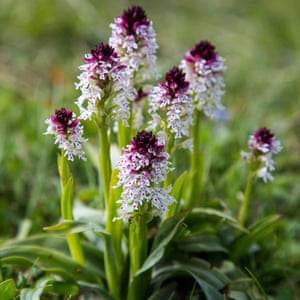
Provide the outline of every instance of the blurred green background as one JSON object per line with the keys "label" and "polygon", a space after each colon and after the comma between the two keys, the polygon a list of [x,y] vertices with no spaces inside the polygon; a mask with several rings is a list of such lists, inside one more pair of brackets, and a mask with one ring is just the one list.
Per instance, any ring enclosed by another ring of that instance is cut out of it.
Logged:
{"label": "blurred green background", "polygon": [[[228,120],[219,125],[205,120],[203,139],[207,144],[208,157],[207,190],[203,196],[208,201],[220,199],[227,208],[235,212],[239,203],[240,193],[244,188],[246,167],[240,162],[239,151],[245,149],[249,135],[261,126],[266,126],[272,129],[285,148],[276,158],[275,182],[267,185],[261,182],[257,182],[252,201],[253,218],[277,212],[283,216],[278,242],[278,258],[283,265],[287,263],[296,270],[300,262],[300,204],[299,200],[300,190],[299,180],[300,160],[299,154],[300,130],[300,41],[299,37],[300,23],[300,2],[296,0],[279,1],[227,0],[170,0],[156,1],[38,0],[32,1],[2,0],[0,6],[0,111],[1,115],[0,140],[0,236],[6,238],[16,235],[20,224],[25,218],[32,221],[31,233],[40,232],[44,225],[53,224],[59,217],[59,188],[56,163],[56,152],[52,137],[42,135],[46,128],[44,121],[55,109],[64,106],[76,110],[74,103],[79,94],[74,86],[84,54],[100,41],[107,42],[111,32],[109,25],[123,10],[134,4],[140,5],[146,10],[148,18],[152,20],[157,34],[157,40],[160,47],[158,53],[158,68],[162,74],[178,64],[187,50],[203,39],[210,40],[225,59],[228,69],[225,75],[226,91],[223,102],[228,109]],[[97,184],[96,174],[91,164],[78,161],[71,165],[77,178],[76,188],[78,195]],[[291,285],[299,281],[300,275],[295,271],[295,278],[289,278]]]}

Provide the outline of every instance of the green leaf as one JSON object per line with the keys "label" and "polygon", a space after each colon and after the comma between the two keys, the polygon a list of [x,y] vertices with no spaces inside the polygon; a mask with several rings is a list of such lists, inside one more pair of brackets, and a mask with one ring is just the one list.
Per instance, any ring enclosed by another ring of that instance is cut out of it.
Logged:
{"label": "green leaf", "polygon": [[77,233],[89,231],[93,231],[99,233],[107,234],[103,227],[102,227],[98,224],[95,223],[82,221],[65,220],[55,225],[42,228],[45,229],[43,230],[54,232],[59,234],[63,234],[63,235],[71,233]]}
{"label": "green leaf", "polygon": [[152,246],[152,251],[146,260],[141,268],[136,274],[136,276],[148,270],[154,266],[163,256],[166,247],[171,241],[180,228],[186,216],[178,215],[168,219],[163,222],[159,228]]}
{"label": "green leaf", "polygon": [[198,230],[198,227],[202,228],[203,226],[201,224],[201,220],[205,220],[206,222],[209,220],[213,222],[215,228],[217,229],[216,227],[217,223],[222,224],[224,223],[229,225],[237,229],[242,232],[248,232],[247,229],[240,225],[238,221],[234,218],[225,213],[215,209],[209,208],[194,208],[191,213],[187,216],[186,222],[188,226],[192,230]]}
{"label": "green leaf", "polygon": [[63,282],[55,281],[52,282],[52,283],[46,286],[45,287],[45,291],[48,292],[52,292],[56,294],[70,297],[71,296],[75,296],[79,291],[79,287],[75,284]]}
{"label": "green leaf", "polygon": [[37,281],[35,287],[22,289],[20,295],[20,300],[39,300],[43,293],[46,292],[51,292],[57,295],[70,297],[71,296],[75,296],[79,291],[79,287],[75,284],[56,281],[51,278],[44,278]]}
{"label": "green leaf", "polygon": [[249,234],[242,234],[238,236],[233,245],[230,252],[231,256],[234,261],[238,261],[242,256],[246,254],[250,247],[252,245],[256,243],[263,238],[269,235],[278,225],[280,219],[280,215],[272,215],[264,218],[260,220],[249,228]]}
{"label": "green leaf", "polygon": [[52,284],[52,282],[53,280],[48,278],[44,278],[36,282],[36,287],[32,288],[30,288],[22,289],[20,295],[20,300],[39,300],[45,288],[48,284]]}
{"label": "green leaf", "polygon": [[167,212],[167,216],[172,216],[178,211],[184,188],[184,184],[186,180],[188,172],[186,171],[185,171],[176,179],[175,183],[174,183],[170,194],[174,197],[177,201],[169,207],[169,211]]}
{"label": "green leaf", "polygon": [[177,281],[180,286],[180,276],[186,275],[194,278],[197,283],[201,288],[205,295],[208,300],[223,300],[224,298],[220,290],[229,283],[229,279],[224,275],[216,269],[212,269],[210,264],[202,259],[196,258],[187,258],[182,256],[178,256],[165,263],[153,272],[153,277],[159,286],[160,285],[167,280],[173,279],[177,280]]}
{"label": "green leaf", "polygon": [[152,247],[152,251],[155,251],[155,249],[164,247],[168,245],[175,235],[181,226],[183,222],[186,218],[186,215],[181,214],[165,220],[164,222],[160,224],[159,228],[155,236]]}
{"label": "green leaf", "polygon": [[13,279],[8,279],[0,283],[0,299],[3,300],[10,300],[14,298],[16,293],[15,283],[14,283]]}
{"label": "green leaf", "polygon": [[[80,290],[83,294],[86,293],[91,293],[92,291],[93,295],[95,295],[95,299],[107,300],[118,300],[110,294],[105,288],[99,287],[99,285],[89,283],[85,282],[79,282]],[[96,295],[101,295],[101,297],[97,298],[96,299]],[[89,299],[94,299],[94,298],[86,298]]]}
{"label": "green leaf", "polygon": [[23,257],[23,263],[27,262],[38,267],[43,270],[58,274],[69,280],[85,280],[93,282],[98,282],[100,277],[104,278],[104,271],[103,262],[100,258],[98,262],[100,267],[95,268],[95,266],[90,263],[84,268],[79,265],[69,256],[61,252],[54,249],[33,245],[25,245],[19,244],[15,244],[10,246],[4,247],[0,249],[0,257],[3,263],[18,264],[20,261],[19,257]]}
{"label": "green leaf", "polygon": [[205,295],[207,300],[223,300],[224,298],[224,296],[213,286],[207,281],[196,274],[192,272],[190,272],[190,273],[196,281],[201,288]]}
{"label": "green leaf", "polygon": [[183,186],[187,177],[188,172],[186,171],[184,171],[177,179],[173,185],[173,187],[171,191],[171,194],[174,198],[179,200],[181,198],[183,189]]}
{"label": "green leaf", "polygon": [[166,285],[160,289],[156,290],[148,299],[149,300],[159,300],[163,299],[166,300],[170,300],[175,299],[176,293],[175,295],[176,289],[176,285],[178,285],[174,282],[170,282],[172,283]]}
{"label": "green leaf", "polygon": [[226,253],[229,251],[221,245],[217,237],[217,236],[210,235],[206,234],[199,233],[197,234],[193,234],[175,243],[177,248],[186,252],[222,252]]}
{"label": "green leaf", "polygon": [[106,274],[106,278],[108,282],[109,289],[114,295],[118,295],[120,291],[119,276],[118,267],[115,257],[115,250],[114,248],[112,239],[110,235],[106,235],[105,238],[105,246],[104,259]]}
{"label": "green leaf", "polygon": [[257,287],[262,294],[264,298],[264,300],[268,300],[268,298],[262,286],[256,276],[246,267],[245,268],[245,269],[247,272],[251,277],[256,284]]}
{"label": "green leaf", "polygon": [[[58,253],[67,259],[66,263],[72,262],[72,268],[76,269],[77,267],[76,263],[70,258],[70,256],[66,240],[62,235],[57,235],[48,233],[44,233],[31,236],[23,240],[8,240],[0,249],[0,257],[3,264],[18,266],[29,266],[35,264],[45,270],[54,269],[56,273],[60,273],[65,278],[70,278],[74,279],[74,274],[70,272],[69,274],[67,269],[60,268],[59,261],[56,261],[56,257],[54,257],[54,265],[51,264],[51,253]],[[89,276],[93,274],[93,278],[105,278],[104,269],[103,250],[98,248],[98,243],[102,240],[97,236],[98,238],[96,246],[89,242],[82,239],[81,243],[86,261],[86,266],[84,269],[88,274],[83,272],[82,276]],[[37,249],[45,249],[44,254],[40,256],[30,253],[30,248],[26,248],[25,246],[30,247],[40,247]],[[46,256],[48,252],[49,257]],[[8,249],[14,249],[11,251]]]}

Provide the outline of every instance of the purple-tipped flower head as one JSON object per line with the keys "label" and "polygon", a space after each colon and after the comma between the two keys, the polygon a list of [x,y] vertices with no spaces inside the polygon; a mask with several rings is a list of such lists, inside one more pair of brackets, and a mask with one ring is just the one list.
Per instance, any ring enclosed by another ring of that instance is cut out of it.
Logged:
{"label": "purple-tipped flower head", "polygon": [[188,91],[189,83],[185,78],[185,74],[179,67],[173,67],[165,76],[165,82],[159,82],[158,86],[154,87],[149,96],[150,107],[149,112],[153,118],[150,122],[150,128],[154,129],[158,126],[161,126],[166,118],[167,126],[172,134],[178,139],[189,135],[189,129],[192,122],[192,114],[193,110],[192,99]]}
{"label": "purple-tipped flower head", "polygon": [[[107,66],[114,65],[115,62],[118,62],[118,56],[115,52],[113,48],[107,44],[103,43],[100,43],[92,49],[90,54],[86,55],[84,59],[85,63],[90,64],[90,66],[94,66],[96,68],[102,66],[100,65],[104,66],[105,63],[106,65]],[[122,66],[117,66],[122,69],[126,67],[121,65]],[[102,71],[100,67],[98,72],[96,70],[96,73],[98,73]],[[103,79],[105,79],[105,76],[103,76]],[[105,74],[105,70],[103,70],[104,72],[103,73]],[[110,68],[112,67],[107,67]]]}
{"label": "purple-tipped flower head", "polygon": [[149,26],[150,24],[149,20],[147,18],[145,11],[139,6],[132,6],[132,7],[126,10],[125,9],[123,13],[121,16],[121,21],[120,26],[123,27],[123,30],[126,31],[127,35],[136,35],[137,30],[139,26],[143,25],[145,26]]}
{"label": "purple-tipped flower head", "polygon": [[80,120],[76,118],[74,113],[67,109],[62,108],[55,111],[55,115],[50,115],[52,116],[44,122],[49,125],[45,133],[46,134],[51,134],[55,135],[55,144],[58,144],[58,148],[63,150],[65,155],[68,159],[73,161],[73,157],[76,156],[84,160],[86,160],[84,153],[82,149],[82,143],[87,141],[83,136],[83,129],[80,124]]}
{"label": "purple-tipped flower head", "polygon": [[215,46],[210,43],[211,42],[206,41],[202,41],[195,45],[195,47],[190,50],[189,54],[186,55],[185,58],[187,61],[194,62],[194,63],[198,61],[205,60],[207,64],[213,63],[217,58],[218,54],[215,50]]}
{"label": "purple-tipped flower head", "polygon": [[224,108],[221,102],[221,98],[224,93],[224,88],[225,86],[223,78],[223,73],[226,69],[223,58],[215,51],[215,47],[209,42],[204,40],[196,44],[195,47],[189,50],[182,61],[181,65],[186,74],[187,79],[190,83],[190,91],[193,96],[194,104],[199,111],[203,111],[209,118],[215,118],[218,111],[224,109]]}
{"label": "purple-tipped flower head", "polygon": [[114,23],[111,24],[112,34],[109,42],[111,46],[115,48],[120,57],[122,62],[129,66],[132,78],[135,77],[135,80],[142,81],[151,77],[151,73],[157,76],[156,65],[156,51],[158,47],[156,40],[156,34],[152,26],[152,22],[148,20],[145,11],[139,6],[133,6],[124,11],[122,15],[116,18]]}
{"label": "purple-tipped flower head", "polygon": [[250,163],[251,169],[255,172],[258,177],[262,178],[265,182],[273,180],[273,175],[272,177],[271,172],[275,169],[274,165],[274,161],[272,159],[272,154],[276,154],[281,151],[282,147],[279,140],[277,140],[274,134],[267,128],[263,127],[255,132],[251,135],[248,142],[248,146],[251,152],[250,153],[244,152],[241,153],[242,157]]}
{"label": "purple-tipped flower head", "polygon": [[121,204],[119,211],[120,218],[127,219],[141,209],[154,210],[160,214],[166,211],[168,206],[175,201],[169,194],[170,188],[163,188],[158,185],[165,179],[167,173],[171,171],[170,162],[168,162],[169,155],[164,150],[164,146],[151,132],[139,131],[124,151],[117,166],[119,170],[119,176],[118,186],[122,186],[123,190],[121,195],[121,199],[117,202]]}
{"label": "purple-tipped flower head", "polygon": [[279,141],[278,141],[273,133],[268,129],[264,127],[253,133],[248,142],[248,146],[250,150],[257,151],[262,153],[266,153],[270,152],[273,153],[277,153],[281,150],[281,146]]}
{"label": "purple-tipped flower head", "polygon": [[[101,43],[92,49],[90,53],[86,54],[84,59],[85,63],[78,68],[83,72],[78,77],[80,82],[76,84],[76,88],[81,89],[81,94],[76,103],[80,110],[80,118],[85,119],[90,119],[94,113],[97,113],[100,108],[106,107],[113,108],[113,112],[117,118],[126,122],[130,115],[129,106],[128,101],[135,99],[135,92],[130,86],[128,80],[128,69],[120,60],[119,56],[109,44]],[[105,105],[101,102],[105,101],[113,94],[114,96],[111,105]]]}

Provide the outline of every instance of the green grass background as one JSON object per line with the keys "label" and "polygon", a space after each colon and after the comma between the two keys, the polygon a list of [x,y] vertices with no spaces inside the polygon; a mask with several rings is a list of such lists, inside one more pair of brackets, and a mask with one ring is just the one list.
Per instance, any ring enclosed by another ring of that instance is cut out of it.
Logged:
{"label": "green grass background", "polygon": [[[261,126],[271,127],[283,145],[283,150],[276,158],[275,181],[268,185],[257,181],[252,199],[252,218],[256,219],[267,214],[278,213],[282,215],[281,227],[278,236],[278,262],[284,273],[288,267],[294,271],[287,276],[278,299],[292,299],[297,293],[297,283],[300,279],[298,268],[300,263],[300,204],[299,200],[300,188],[299,181],[300,159],[299,153],[300,131],[300,41],[299,37],[300,23],[300,2],[296,0],[279,1],[229,0],[178,0],[146,1],[46,0],[24,1],[2,0],[0,6],[0,155],[0,237],[4,239],[16,235],[23,220],[29,218],[32,222],[31,233],[40,232],[42,227],[54,223],[59,217],[59,187],[56,162],[56,151],[52,137],[42,135],[46,128],[44,121],[55,109],[64,106],[76,110],[74,103],[79,94],[74,86],[84,54],[100,41],[107,42],[110,35],[109,25],[122,10],[135,3],[143,6],[157,33],[157,40],[160,47],[158,53],[158,68],[162,74],[179,63],[186,51],[201,40],[207,39],[216,45],[218,52],[225,58],[228,69],[225,75],[226,91],[223,102],[228,109],[228,120],[221,124],[204,121],[202,141],[207,155],[206,189],[202,197],[206,203],[218,199],[229,209],[235,213],[239,204],[240,194],[245,185],[246,167],[240,160],[239,151],[245,149],[249,135]],[[95,171],[90,163],[85,164],[77,161],[72,166],[76,181],[76,192],[87,199],[97,182]]]}

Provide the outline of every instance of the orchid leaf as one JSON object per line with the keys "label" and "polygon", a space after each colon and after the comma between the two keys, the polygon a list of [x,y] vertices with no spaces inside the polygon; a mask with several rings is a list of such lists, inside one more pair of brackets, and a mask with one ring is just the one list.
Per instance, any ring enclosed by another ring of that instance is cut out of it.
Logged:
{"label": "orchid leaf", "polygon": [[181,240],[176,242],[176,246],[177,248],[186,252],[192,252],[196,253],[203,252],[219,252],[228,253],[228,250],[222,246],[217,237],[213,235],[203,234],[193,234]]}
{"label": "orchid leaf", "polygon": [[185,218],[186,217],[181,215],[179,216],[177,215],[176,217],[170,218],[164,221],[161,225],[156,235],[155,239],[153,243],[152,251],[146,260],[141,268],[137,273],[136,275],[138,275],[150,269],[151,268],[163,257],[166,246],[170,243],[180,228],[181,225]]}
{"label": "orchid leaf", "polygon": [[183,192],[184,188],[184,184],[186,180],[187,176],[187,171],[185,171],[178,177],[173,185],[171,192],[171,194],[176,200],[176,202],[172,204],[169,208],[169,211],[167,212],[167,216],[171,216],[175,214],[178,210]]}
{"label": "orchid leaf", "polygon": [[78,286],[76,284],[61,282],[56,281],[51,278],[44,278],[36,282],[35,287],[22,289],[20,295],[20,300],[36,300],[40,299],[43,293],[46,292],[52,292],[59,295],[68,296],[68,297],[73,296],[77,294],[79,290]]}
{"label": "orchid leaf", "polygon": [[16,289],[15,284],[13,280],[14,279],[8,279],[0,283],[0,299],[5,300],[10,300],[14,298],[16,293]]}
{"label": "orchid leaf", "polygon": [[154,276],[157,285],[162,285],[164,282],[172,280],[177,280],[179,287],[181,283],[177,279],[188,276],[194,279],[203,292],[208,300],[223,300],[224,296],[221,291],[229,283],[229,279],[224,275],[216,269],[211,267],[209,263],[201,259],[197,258],[185,258],[182,256],[178,256],[166,262],[161,266],[154,271]]}
{"label": "orchid leaf", "polygon": [[92,231],[100,233],[107,234],[103,227],[102,227],[98,224],[89,222],[79,221],[67,220],[65,220],[53,226],[44,227],[44,230],[54,232],[58,234],[60,234],[79,233],[88,231]]}
{"label": "orchid leaf", "polygon": [[104,278],[104,267],[101,255],[97,258],[97,265],[95,256],[92,257],[92,261],[87,255],[87,266],[84,268],[77,264],[71,257],[60,251],[46,247],[31,245],[13,244],[10,246],[2,247],[0,250],[0,258],[3,264],[17,265],[21,263],[24,264],[37,265],[40,269],[58,274],[68,279],[77,280],[81,279],[90,280],[93,282],[97,282],[99,278]]}
{"label": "orchid leaf", "polygon": [[277,227],[279,223],[280,217],[279,215],[271,215],[260,220],[253,225],[249,227],[249,234],[243,234],[238,237],[235,241],[230,252],[232,259],[236,261],[245,254],[246,254],[249,249],[251,245],[253,245],[263,238],[267,236]]}
{"label": "orchid leaf", "polygon": [[191,230],[193,231],[197,231],[199,227],[203,227],[201,222],[200,220],[210,221],[214,221],[213,222],[214,227],[216,227],[216,224],[227,224],[238,230],[242,232],[248,232],[246,228],[245,228],[239,224],[238,220],[237,220],[224,212],[215,209],[209,208],[194,208],[191,213],[187,216],[186,222]]}

